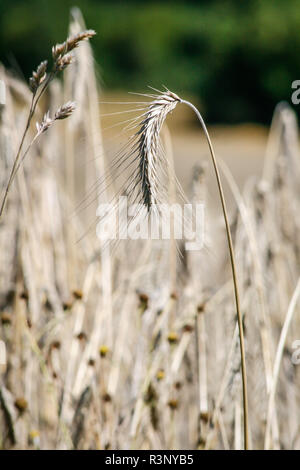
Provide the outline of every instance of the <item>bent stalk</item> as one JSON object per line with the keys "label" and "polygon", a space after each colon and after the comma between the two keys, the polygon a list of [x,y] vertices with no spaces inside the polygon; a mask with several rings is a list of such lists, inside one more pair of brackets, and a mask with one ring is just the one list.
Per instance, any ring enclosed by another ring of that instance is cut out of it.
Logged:
{"label": "bent stalk", "polygon": [[205,134],[210,151],[218,187],[225,224],[231,265],[237,315],[240,343],[241,365],[242,377],[243,399],[244,427],[244,447],[247,451],[249,447],[249,435],[248,412],[247,380],[246,368],[245,351],[242,315],[240,307],[239,292],[237,279],[235,259],[230,228],[229,224],[225,198],[217,163],[212,143],[204,121],[199,111],[193,104],[185,100],[180,100],[180,102],[192,108],[200,122]]}

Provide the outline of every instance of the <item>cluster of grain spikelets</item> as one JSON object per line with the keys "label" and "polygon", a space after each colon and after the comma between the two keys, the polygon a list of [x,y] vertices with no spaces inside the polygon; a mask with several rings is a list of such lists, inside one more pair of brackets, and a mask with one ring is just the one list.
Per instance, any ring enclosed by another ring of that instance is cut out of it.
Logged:
{"label": "cluster of grain spikelets", "polygon": [[[6,341],[8,361],[6,372],[0,376],[0,446],[4,448],[166,449],[171,448],[242,448],[242,422],[238,336],[227,260],[213,258],[205,249],[198,253],[183,253],[183,260],[177,268],[172,249],[171,254],[158,243],[125,244],[118,252],[110,253],[109,247],[100,248],[91,230],[77,243],[98,205],[111,197],[108,191],[94,192],[83,210],[70,217],[76,204],[83,196],[95,178],[101,179],[105,171],[105,163],[98,104],[98,90],[90,45],[86,43],[76,51],[76,62],[66,70],[63,83],[52,80],[49,93],[50,115],[63,103],[71,99],[77,102],[78,112],[56,127],[51,128],[31,150],[31,156],[19,169],[0,228],[0,302],[1,314],[0,337]],[[223,170],[235,198],[237,207],[233,228],[245,316],[252,444],[256,448],[272,447],[298,448],[299,368],[293,366],[289,346],[284,351],[278,380],[274,380],[274,361],[288,306],[299,275],[299,175],[298,139],[292,111],[282,106],[277,109],[271,131],[262,181],[249,181],[241,194],[225,164]],[[24,109],[31,99],[28,89],[1,69],[1,78],[7,85],[6,105],[1,111],[0,143],[1,147],[1,188],[5,185],[15,150],[14,146],[26,121]],[[192,178],[193,201],[206,201],[205,166],[199,166]],[[70,33],[74,34],[85,28],[79,10],[73,10]],[[290,346],[300,329],[296,307],[286,344]],[[215,239],[216,224],[206,213],[206,230],[211,241]],[[166,136],[166,152],[169,158],[172,152]],[[170,199],[175,190],[171,185],[167,188]],[[275,403],[269,400],[277,385]]]}

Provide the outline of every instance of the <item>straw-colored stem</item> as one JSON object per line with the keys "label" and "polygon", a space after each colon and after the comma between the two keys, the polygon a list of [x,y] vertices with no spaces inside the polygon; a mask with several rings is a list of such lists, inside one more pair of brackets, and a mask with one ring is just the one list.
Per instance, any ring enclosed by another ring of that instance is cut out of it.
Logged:
{"label": "straw-colored stem", "polygon": [[298,299],[300,295],[300,276],[290,302],[288,308],[284,323],[282,328],[274,362],[273,373],[272,387],[269,396],[267,418],[266,430],[265,437],[265,450],[269,450],[271,443],[271,430],[272,420],[274,415],[275,409],[275,398],[280,368],[283,353],[286,339],[288,332],[295,310]]}
{"label": "straw-colored stem", "polygon": [[246,451],[249,447],[249,438],[248,415],[247,379],[245,354],[244,337],[242,315],[240,307],[239,294],[234,253],[230,228],[228,218],[226,204],[222,184],[214,151],[210,137],[204,121],[198,109],[191,103],[185,100],[181,100],[181,103],[188,105],[194,111],[198,118],[203,129],[208,143],[216,177],[222,207],[226,230],[232,273],[237,314],[240,342],[241,364],[242,376],[243,398],[244,424],[244,447]]}
{"label": "straw-colored stem", "polygon": [[[19,167],[19,162],[24,142],[31,123],[32,118],[35,112],[37,104],[53,77],[55,73],[51,73],[46,80],[38,95],[36,97],[36,93],[33,94],[31,103],[26,124],[19,146],[12,168],[10,174],[9,178],[1,205],[0,212],[0,219],[1,219],[7,199],[10,188],[17,171]],[[26,154],[31,145],[31,143],[26,152]]]}
{"label": "straw-colored stem", "polygon": [[29,112],[25,129],[23,133],[15,159],[10,174],[8,182],[6,187],[4,196],[1,204],[0,213],[0,219],[1,219],[6,202],[8,195],[14,176],[19,160],[21,152],[27,132],[29,128],[33,113],[34,100],[34,96],[33,96]]}

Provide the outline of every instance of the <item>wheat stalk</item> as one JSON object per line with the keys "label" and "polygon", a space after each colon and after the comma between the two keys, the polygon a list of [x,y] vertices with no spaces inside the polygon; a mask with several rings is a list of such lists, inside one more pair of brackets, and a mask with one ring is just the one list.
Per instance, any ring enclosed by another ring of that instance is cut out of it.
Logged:
{"label": "wheat stalk", "polygon": [[245,449],[249,449],[248,408],[247,384],[245,352],[243,326],[242,315],[240,307],[239,293],[234,252],[228,216],[224,194],[216,158],[211,140],[203,118],[197,108],[190,102],[182,99],[171,91],[167,90],[157,95],[147,95],[154,99],[149,105],[144,115],[138,135],[139,135],[138,147],[139,151],[139,179],[143,202],[149,212],[156,199],[159,186],[159,181],[157,177],[157,166],[160,153],[159,138],[159,134],[162,126],[168,114],[174,110],[178,103],[182,103],[192,108],[200,122],[205,134],[208,144],[216,177],[218,189],[220,197],[225,225],[230,258],[232,273],[239,331],[242,376],[243,394],[244,426],[244,445]]}

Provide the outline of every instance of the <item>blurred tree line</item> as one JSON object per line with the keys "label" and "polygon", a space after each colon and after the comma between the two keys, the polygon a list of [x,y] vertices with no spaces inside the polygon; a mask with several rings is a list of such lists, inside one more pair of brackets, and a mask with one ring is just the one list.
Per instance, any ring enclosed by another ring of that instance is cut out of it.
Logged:
{"label": "blurred tree line", "polygon": [[212,122],[269,121],[275,104],[281,99],[290,100],[292,80],[299,79],[300,23],[300,9],[299,0],[219,0],[149,1],[61,0],[0,0],[0,60],[27,77],[35,66],[50,53],[52,44],[63,41],[67,34],[70,8],[75,5],[81,9],[88,27],[96,30],[98,34],[92,41],[96,59],[105,88],[144,91],[148,84],[159,88],[164,84],[181,95],[194,94],[198,96],[207,119]]}

